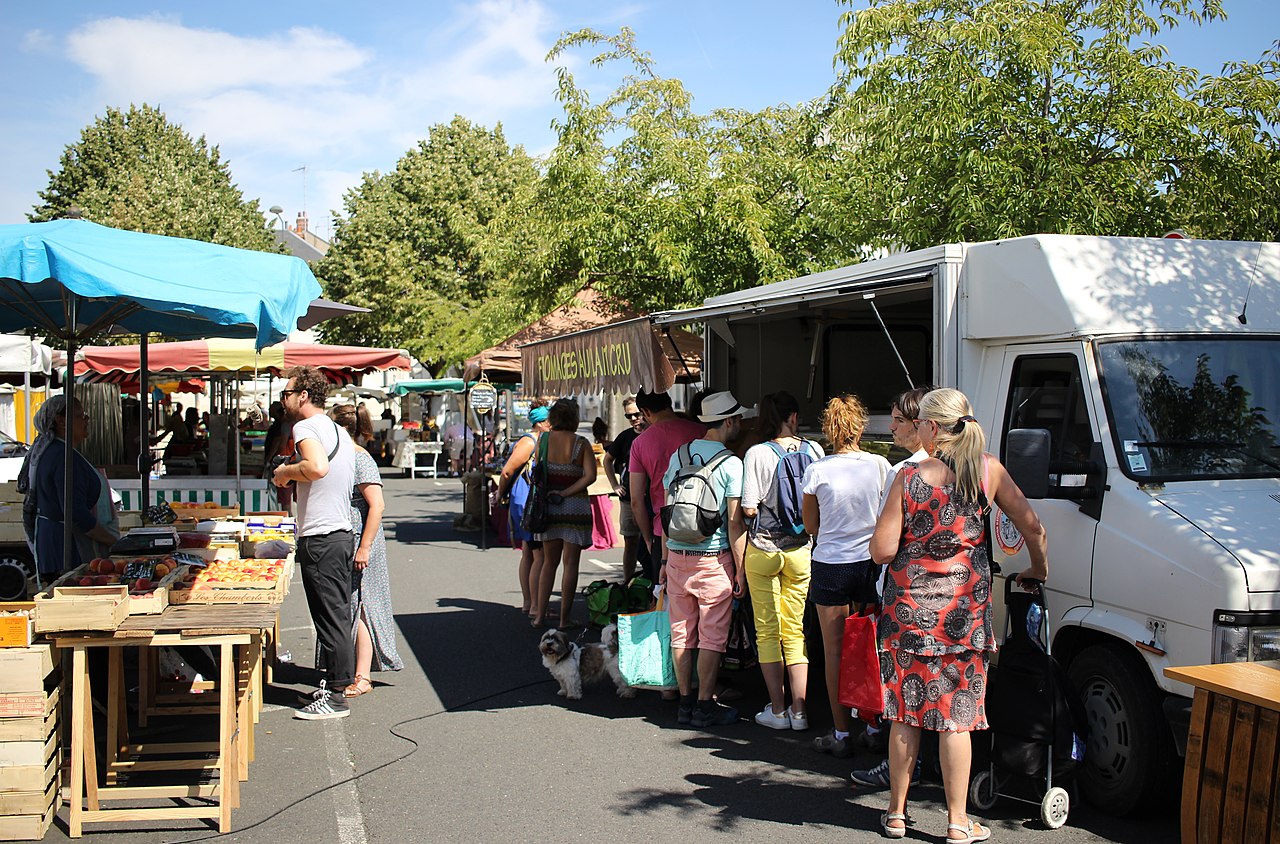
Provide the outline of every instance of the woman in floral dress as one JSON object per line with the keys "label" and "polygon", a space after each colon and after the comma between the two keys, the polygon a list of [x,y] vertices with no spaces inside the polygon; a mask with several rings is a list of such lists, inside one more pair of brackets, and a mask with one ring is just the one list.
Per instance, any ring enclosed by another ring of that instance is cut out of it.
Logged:
{"label": "woman in floral dress", "polygon": [[938,732],[948,816],[947,842],[985,841],[991,830],[968,819],[966,804],[971,756],[970,731],[987,729],[984,706],[988,658],[996,647],[992,628],[991,577],[982,506],[993,499],[1022,532],[1033,565],[1016,579],[1043,581],[1047,575],[1046,536],[1039,519],[999,461],[985,453],[986,439],[965,396],[954,389],[932,390],[921,399],[917,425],[922,448],[934,457],[905,464],[893,481],[870,545],[874,562],[890,566],[879,629],[882,680],[885,686],[885,719],[892,722],[889,746],[890,772],[890,805],[880,821],[885,836],[898,839],[906,835],[906,805],[910,774],[914,770],[922,729]]}
{"label": "woman in floral dress", "polygon": [[[385,539],[382,525],[383,499],[380,472],[372,456],[363,447],[355,446],[355,477],[351,511],[352,525],[356,543],[352,606],[356,648],[356,679],[345,691],[346,697],[355,697],[373,690],[371,671],[399,671],[404,667],[395,642],[395,623],[391,601]],[[333,410],[334,421],[346,428],[356,442],[366,441],[372,433],[371,421],[366,408],[344,405]]]}

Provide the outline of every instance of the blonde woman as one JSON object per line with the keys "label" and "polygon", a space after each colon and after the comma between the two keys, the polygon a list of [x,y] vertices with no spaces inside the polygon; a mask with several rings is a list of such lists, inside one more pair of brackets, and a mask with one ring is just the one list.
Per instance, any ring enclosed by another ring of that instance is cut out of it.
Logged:
{"label": "blonde woman", "polygon": [[823,414],[823,430],[832,453],[810,465],[804,475],[803,516],[806,531],[816,538],[812,558],[809,600],[814,603],[820,623],[824,651],[826,684],[834,726],[832,732],[814,739],[813,748],[844,759],[854,752],[850,732],[852,724],[850,710],[839,703],[839,671],[845,621],[855,604],[876,602],[875,575],[869,547],[890,467],[885,457],[861,451],[859,444],[869,416],[859,397],[847,394],[830,399]]}
{"label": "blonde woman", "polygon": [[[771,701],[755,718],[756,723],[774,729],[804,730],[808,728],[807,707],[808,660],[803,631],[804,608],[810,581],[810,536],[806,533],[795,534],[779,511],[779,484],[788,483],[787,474],[779,471],[784,458],[800,463],[824,457],[822,447],[798,435],[799,405],[792,395],[782,390],[761,399],[759,430],[768,440],[752,447],[745,453],[742,513],[748,524],[744,564],[753,607],[759,663]],[[791,705],[787,707],[784,680],[791,693]]]}
{"label": "blonde woman", "polygon": [[889,567],[878,634],[883,651],[881,672],[885,687],[885,719],[892,723],[889,745],[890,804],[880,823],[886,837],[905,838],[907,795],[923,729],[937,732],[948,815],[946,841],[961,844],[988,840],[991,830],[968,819],[966,802],[971,760],[970,731],[987,729],[984,707],[988,658],[995,648],[992,624],[990,561],[985,547],[984,505],[994,500],[1024,535],[1032,566],[1015,577],[1020,584],[1030,579],[1043,582],[1048,574],[1046,534],[1038,518],[998,460],[985,453],[986,438],[965,395],[955,389],[937,389],[920,399],[917,427],[922,448],[931,456],[917,463],[907,462],[895,477],[870,545],[875,562]]}

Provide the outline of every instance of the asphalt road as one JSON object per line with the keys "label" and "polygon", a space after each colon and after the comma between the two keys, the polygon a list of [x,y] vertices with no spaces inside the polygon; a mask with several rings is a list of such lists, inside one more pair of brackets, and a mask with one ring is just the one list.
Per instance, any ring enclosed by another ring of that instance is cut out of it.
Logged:
{"label": "asphalt road", "polygon": [[[298,691],[311,688],[314,643],[300,581],[295,582],[282,612],[283,641],[295,661],[278,669],[257,734],[257,752],[230,835],[193,821],[92,826],[82,840],[117,844],[215,840],[250,842],[336,841],[345,844],[406,841],[648,842],[684,838],[746,842],[877,841],[885,794],[851,788],[847,772],[879,761],[872,757],[841,761],[809,750],[810,739],[828,725],[820,723],[821,692],[813,698],[810,732],[775,732],[744,721],[710,732],[677,727],[674,706],[650,692],[622,701],[606,686],[593,688],[579,703],[561,700],[536,651],[537,637],[519,611],[515,553],[503,547],[480,551],[478,534],[455,532],[451,520],[462,508],[458,481],[390,477],[386,484],[388,553],[404,671],[375,676],[376,691],[353,701],[351,717],[323,723],[291,719]],[[993,827],[993,841],[1158,843],[1177,840],[1176,803],[1161,816],[1117,821],[1073,804],[1066,828],[1048,831],[1039,824],[1037,807],[1002,799],[990,814],[973,813]],[[940,841],[946,828],[941,785],[927,781],[913,791],[911,841]],[[579,586],[603,576],[620,577],[620,551],[584,553]],[[735,678],[743,714],[758,711],[765,699],[757,671]],[[65,810],[47,840],[65,839]],[[161,723],[169,740],[190,726]]]}

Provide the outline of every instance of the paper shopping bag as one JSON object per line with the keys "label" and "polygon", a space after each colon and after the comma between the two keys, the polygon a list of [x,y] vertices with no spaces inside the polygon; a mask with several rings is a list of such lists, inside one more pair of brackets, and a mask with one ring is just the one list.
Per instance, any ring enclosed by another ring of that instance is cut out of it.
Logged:
{"label": "paper shopping bag", "polygon": [[617,630],[619,650],[619,668],[626,682],[633,687],[668,690],[678,688],[671,644],[670,616],[664,606],[664,594],[660,592],[656,608],[648,612],[618,615]]}
{"label": "paper shopping bag", "polygon": [[883,713],[884,705],[884,690],[881,678],[875,621],[871,615],[857,614],[846,619],[841,652],[838,699],[841,705],[857,710],[860,718],[867,719]]}

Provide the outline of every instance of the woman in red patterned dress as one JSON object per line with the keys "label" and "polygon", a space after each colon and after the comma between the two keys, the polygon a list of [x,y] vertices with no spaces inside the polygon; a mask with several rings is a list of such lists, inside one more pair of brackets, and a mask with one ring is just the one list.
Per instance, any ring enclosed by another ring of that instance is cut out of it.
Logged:
{"label": "woman in red patterned dress", "polygon": [[885,718],[892,722],[890,741],[890,806],[880,822],[887,838],[903,838],[906,833],[906,804],[910,773],[914,770],[922,729],[937,731],[949,820],[946,841],[958,844],[987,840],[991,830],[968,819],[966,805],[971,755],[970,731],[987,729],[984,707],[988,657],[995,649],[992,621],[990,564],[985,535],[981,498],[996,502],[1024,535],[1032,566],[1015,578],[1043,581],[1047,575],[1046,536],[1038,517],[999,461],[985,453],[986,439],[966,397],[955,389],[938,389],[922,397],[917,425],[923,450],[935,456],[902,466],[890,490],[870,545],[875,563],[890,566],[878,632],[881,646],[881,673],[885,686]]}

